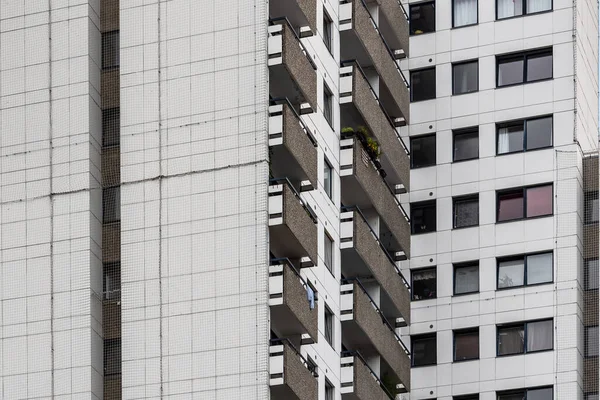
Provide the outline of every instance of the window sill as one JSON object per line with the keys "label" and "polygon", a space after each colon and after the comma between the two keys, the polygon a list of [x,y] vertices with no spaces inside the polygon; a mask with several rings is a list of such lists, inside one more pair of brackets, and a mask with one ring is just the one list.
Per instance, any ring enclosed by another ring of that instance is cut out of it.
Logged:
{"label": "window sill", "polygon": [[415,236],[420,235],[424,235],[428,234],[435,233],[438,231],[436,230],[431,230],[433,231],[421,232],[411,232],[411,235]]}
{"label": "window sill", "polygon": [[428,35],[436,33],[435,29],[434,31],[429,32],[415,33],[409,33],[409,37],[417,37],[425,35]]}
{"label": "window sill", "polygon": [[547,349],[532,351],[519,353],[505,354],[497,354],[496,357],[499,358],[503,358],[517,356],[521,356],[535,354],[554,351],[553,347],[552,349]]}
{"label": "window sill", "polygon": [[464,159],[456,160],[453,159],[452,163],[461,163],[469,161],[479,160],[479,155],[476,157],[468,158]]}
{"label": "window sill", "polygon": [[466,226],[455,227],[454,226],[452,230],[458,230],[458,231],[470,228],[479,227],[479,223],[475,224]]}
{"label": "window sill", "polygon": [[411,298],[411,302],[422,302],[431,300],[435,300],[438,298],[436,297],[430,297],[432,298],[420,299],[415,299]]}
{"label": "window sill", "polygon": [[455,293],[451,296],[454,297],[463,297],[471,295],[479,294],[480,293],[479,290],[477,291],[461,293]]}
{"label": "window sill", "polygon": [[420,166],[411,166],[410,170],[415,170],[420,169],[433,167],[437,166],[437,163],[428,165]]}
{"label": "window sill", "polygon": [[550,282],[544,282],[527,285],[513,286],[509,287],[499,288],[497,287],[496,291],[504,291],[514,289],[523,289],[531,287],[537,287],[539,286],[552,284],[555,282],[551,281],[548,281]]}
{"label": "window sill", "polygon": [[428,101],[435,100],[437,99],[437,95],[436,97],[428,98],[429,99],[412,100],[411,98],[410,102],[411,104],[420,103]]}
{"label": "window sill", "polygon": [[477,22],[469,24],[458,26],[454,26],[450,29],[453,30],[454,30],[458,29],[471,27],[476,26],[479,24],[478,21]]}
{"label": "window sill", "polygon": [[499,22],[509,20],[531,16],[543,14],[550,13],[554,11],[552,7],[551,9],[532,13],[530,13],[519,15],[508,17],[502,18],[498,18],[496,12],[496,17],[495,22]]}
{"label": "window sill", "polygon": [[521,154],[534,152],[542,150],[546,150],[554,148],[552,143],[551,145],[543,147],[536,148],[528,150],[527,149],[514,151],[502,153],[496,153],[496,156],[499,157],[509,155]]}
{"label": "window sill", "polygon": [[552,217],[555,215],[553,214],[549,214],[547,215],[543,215],[532,217],[525,217],[503,221],[496,221],[495,225],[500,224],[504,224],[514,222],[519,222],[531,220],[539,219],[543,218]]}
{"label": "window sill", "polygon": [[508,88],[523,85],[525,85],[537,83],[551,81],[555,78],[551,77],[548,77],[550,78],[546,78],[533,81],[521,82],[510,84],[500,86],[499,87],[497,83],[496,90],[501,89]]}
{"label": "window sill", "polygon": [[415,365],[411,364],[411,368],[420,368],[429,367],[433,367],[437,366],[437,362],[434,363],[421,365]]}
{"label": "window sill", "polygon": [[479,356],[478,358],[474,358],[461,360],[453,360],[453,363],[462,363],[474,361],[478,361],[480,360]]}
{"label": "window sill", "polygon": [[476,90],[468,92],[460,93],[452,93],[452,97],[464,96],[465,95],[477,93],[479,92],[479,89]]}

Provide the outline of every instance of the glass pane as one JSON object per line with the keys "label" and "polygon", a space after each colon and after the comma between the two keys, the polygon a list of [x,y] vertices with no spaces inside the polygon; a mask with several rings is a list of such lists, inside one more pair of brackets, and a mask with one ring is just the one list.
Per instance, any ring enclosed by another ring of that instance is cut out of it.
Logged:
{"label": "glass pane", "polygon": [[102,145],[105,147],[110,146],[119,145],[120,141],[120,108],[115,108],[113,109],[107,109],[102,111]]}
{"label": "glass pane", "polygon": [[585,355],[588,357],[597,356],[599,355],[599,333],[598,326],[586,327]]}
{"label": "glass pane", "polygon": [[527,62],[527,81],[529,82],[543,79],[547,79],[552,78],[553,74],[552,59],[552,54],[547,55],[529,56]]}
{"label": "glass pane", "polygon": [[410,73],[411,79],[411,101],[415,102],[425,100],[436,98],[436,72],[435,68],[423,69],[425,70],[414,71]]}
{"label": "glass pane", "polygon": [[480,358],[479,357],[479,336],[478,332],[470,332],[468,333],[459,333],[455,334],[455,338],[454,351],[455,349],[454,360],[456,361],[476,359]]}
{"label": "glass pane", "polygon": [[523,81],[523,67],[524,63],[523,59],[515,59],[507,61],[499,61],[498,66],[498,80],[497,85],[502,86],[520,83],[524,82]]}
{"label": "glass pane", "polygon": [[500,194],[498,197],[498,221],[506,221],[523,218],[523,197],[522,192],[515,192],[517,193]]}
{"label": "glass pane", "polygon": [[453,68],[453,95],[474,92],[478,91],[478,61],[473,62],[454,65]]}
{"label": "glass pane", "polygon": [[522,123],[518,123],[513,125],[501,127],[498,128],[498,134],[497,153],[502,154],[520,151],[524,150],[523,149],[523,145],[524,129]]}
{"label": "glass pane", "polygon": [[119,65],[120,52],[119,43],[119,31],[113,31],[102,34],[102,67],[107,68],[118,67]]}
{"label": "glass pane", "polygon": [[527,396],[526,400],[553,400],[553,389],[551,388],[543,388],[539,389],[531,389],[527,390]]}
{"label": "glass pane", "polygon": [[499,19],[522,15],[523,5],[521,0],[497,0],[497,18]]}
{"label": "glass pane", "polygon": [[552,146],[552,117],[545,118],[540,118],[526,121],[526,127],[527,131],[526,138],[526,147],[528,150]]}
{"label": "glass pane", "polygon": [[421,338],[413,338],[412,345],[413,365],[416,366],[430,365],[435,364],[437,359],[436,352],[436,336]]}
{"label": "glass pane", "polygon": [[413,5],[410,8],[410,31],[411,35],[415,35],[432,32],[435,32],[435,4],[433,1],[432,3]]}
{"label": "glass pane", "polygon": [[411,139],[410,146],[411,144],[411,166],[414,168],[432,166],[436,164],[436,135],[429,135],[427,136],[415,137]]}
{"label": "glass pane", "polygon": [[504,261],[500,262],[498,268],[498,288],[503,288],[520,286],[524,285],[524,264],[523,260],[519,259],[518,260]]}
{"label": "glass pane", "polygon": [[590,198],[591,194],[586,193],[585,204],[585,223],[594,223],[599,221],[599,202],[598,198]]}
{"label": "glass pane", "polygon": [[120,220],[120,187],[108,187],[103,190],[103,222],[108,223],[118,221]]}
{"label": "glass pane", "polygon": [[550,215],[553,213],[553,201],[552,197],[553,193],[553,189],[551,185],[544,186],[526,189],[526,195],[527,211],[526,216],[529,218],[537,216]]}
{"label": "glass pane", "polygon": [[548,350],[553,348],[553,320],[541,321],[527,323],[527,350],[528,352],[544,350]]}
{"label": "glass pane", "polygon": [[517,326],[513,327],[502,327],[498,328],[498,355],[519,354],[524,352],[524,331],[523,326]]}
{"label": "glass pane", "polygon": [[479,291],[479,266],[477,265],[471,266],[457,267],[455,271],[455,294],[473,293]]}
{"label": "glass pane", "polygon": [[478,15],[477,4],[478,6],[477,0],[454,0],[454,8],[453,12],[454,20],[454,27],[458,27],[467,25],[476,24]]}
{"label": "glass pane", "polygon": [[479,205],[478,198],[473,199],[457,200],[456,199],[454,209],[455,214],[454,217],[454,227],[457,228],[475,226],[479,224]]}
{"label": "glass pane", "polygon": [[587,260],[585,263],[585,289],[589,290],[592,289],[599,289],[599,263],[597,259],[593,260]]}
{"label": "glass pane", "polygon": [[109,300],[114,299],[119,299],[120,297],[121,282],[120,263],[108,263],[103,265],[103,269],[104,277],[103,286],[104,298]]}
{"label": "glass pane", "polygon": [[460,133],[454,134],[454,161],[459,161],[478,158],[478,131],[470,132]]}
{"label": "glass pane", "polygon": [[545,253],[543,254],[539,254],[527,256],[527,284],[529,285],[541,283],[552,282],[553,278],[553,253]]}
{"label": "glass pane", "polygon": [[332,168],[326,160],[325,159],[324,166],[324,179],[323,184],[325,192],[329,198],[332,198]]}
{"label": "glass pane", "polygon": [[419,204],[411,206],[411,223],[412,233],[415,234],[433,232],[436,230],[436,203],[429,203],[427,204]]}
{"label": "glass pane", "polygon": [[325,236],[324,245],[324,262],[329,271],[332,271],[333,265],[333,242],[331,238],[329,237],[327,233],[325,233],[324,238]]}
{"label": "glass pane", "polygon": [[547,11],[551,9],[552,5],[552,0],[527,0],[526,6],[526,10],[527,14],[529,14],[537,12]]}
{"label": "glass pane", "polygon": [[333,126],[333,106],[332,108],[333,97],[331,93],[328,89],[325,89],[324,96],[324,108],[323,113],[325,118],[330,126]]}
{"label": "glass pane", "polygon": [[121,339],[105,339],[104,342],[104,370],[105,376],[119,374],[121,373]]}
{"label": "glass pane", "polygon": [[523,391],[518,393],[504,394],[498,394],[497,400],[524,400],[525,398],[525,392]]}
{"label": "glass pane", "polygon": [[436,269],[428,269],[426,270],[414,271],[412,274],[412,292],[413,300],[420,300],[436,298],[436,288],[437,284],[436,275]]}
{"label": "glass pane", "polygon": [[331,312],[327,309],[325,309],[325,330],[324,335],[327,342],[331,345],[332,345],[333,339],[333,316]]}
{"label": "glass pane", "polygon": [[599,395],[597,394],[587,394],[585,398],[585,400],[599,400]]}

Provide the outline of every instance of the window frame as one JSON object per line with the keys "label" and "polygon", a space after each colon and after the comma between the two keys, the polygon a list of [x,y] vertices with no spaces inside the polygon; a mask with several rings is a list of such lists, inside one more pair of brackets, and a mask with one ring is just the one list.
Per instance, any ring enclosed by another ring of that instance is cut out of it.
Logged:
{"label": "window frame", "polygon": [[[108,148],[120,146],[120,107],[113,107],[115,108],[102,109],[102,148]],[[113,136],[117,139],[113,142],[108,142],[108,138],[107,131],[112,128],[110,122],[114,122],[115,119],[117,123],[116,130],[117,128],[117,135]]]}
{"label": "window frame", "polygon": [[[411,336],[411,367],[414,368],[433,366],[437,365],[437,333],[429,333],[416,335]],[[413,351],[415,343],[415,341],[424,340],[428,339],[433,339],[435,344],[435,351],[434,355],[435,357],[435,361],[430,363],[426,364],[415,365],[415,352]]]}
{"label": "window frame", "polygon": [[[116,223],[121,221],[121,200],[120,185],[105,187],[102,190],[102,224],[108,224]],[[115,218],[108,218],[107,215],[108,215],[106,211],[108,202],[114,200],[115,204],[113,206]],[[111,192],[115,193],[114,199],[107,194]],[[118,213],[115,206],[118,201]]]}
{"label": "window frame", "polygon": [[[437,232],[437,200],[425,200],[427,201],[416,202],[410,204],[410,211],[411,219],[410,217],[411,225],[411,235],[418,235],[432,233]],[[415,208],[420,208],[418,209],[424,208],[429,206],[433,206],[435,226],[430,230],[419,232],[415,232],[413,223],[414,221],[413,215],[414,215]]]}
{"label": "window frame", "polygon": [[452,0],[451,6],[452,8],[452,29],[458,29],[466,27],[474,26],[478,25],[479,21],[479,7],[478,9],[479,0],[476,0],[477,19],[475,23],[468,24],[457,26],[456,27],[455,20],[455,0]]}
{"label": "window frame", "polygon": [[411,301],[423,301],[435,299],[437,298],[437,266],[433,266],[431,267],[427,267],[415,269],[410,270],[411,274],[411,289],[414,288],[414,277],[415,273],[420,273],[430,271],[434,271],[435,273],[435,279],[436,283],[435,296],[429,298],[415,299],[414,294],[414,290],[411,290]]}
{"label": "window frame", "polygon": [[[324,167],[325,165],[324,172],[323,185],[324,191],[327,196],[330,200],[333,200],[333,182],[334,170],[332,166],[329,162],[325,156],[324,158]],[[329,173],[329,181],[327,185],[326,184],[326,177],[325,172],[328,171]]]}
{"label": "window frame", "polygon": [[[502,156],[529,152],[549,149],[554,147],[554,123],[553,114],[542,115],[528,118],[505,121],[496,123],[495,130],[496,128],[495,149],[496,156]],[[546,119],[551,118],[552,129],[550,134],[551,144],[547,146],[530,149],[527,149],[527,122],[543,119]],[[519,122],[522,123],[523,129],[523,134],[522,149],[518,150],[499,153],[498,143],[499,141],[499,130],[509,126],[516,126]]]}
{"label": "window frame", "polygon": [[323,7],[323,41],[327,50],[328,50],[331,55],[333,55],[333,21],[326,10],[324,5]]}
{"label": "window frame", "polygon": [[[120,30],[117,29],[101,33],[101,69],[105,71],[111,70],[115,69],[120,68]],[[105,64],[105,56],[104,58],[105,50],[105,46],[107,46],[107,43],[105,43],[105,39],[107,42],[110,37],[112,39],[116,37],[117,50],[117,63],[110,65]]]}
{"label": "window frame", "polygon": [[[419,68],[418,69],[410,70],[409,77],[410,81],[409,84],[411,88],[410,95],[410,103],[418,103],[433,100],[437,98],[437,73],[436,66],[431,67]],[[434,74],[434,93],[435,93],[434,97],[423,99],[418,100],[414,100],[413,94],[414,94],[413,87],[414,89],[413,80],[413,73],[418,73],[429,70],[433,70]]]}
{"label": "window frame", "polygon": [[[323,261],[328,271],[333,275],[334,275],[334,260],[335,262],[334,253],[334,246],[335,242],[334,240],[328,232],[324,228],[324,250]],[[331,250],[330,252],[331,254],[331,260],[326,259],[327,252],[325,246],[329,246]]]}
{"label": "window frame", "polygon": [[520,394],[522,394],[524,400],[527,400],[528,396],[528,391],[538,390],[543,389],[548,389],[548,388],[552,389],[552,394],[554,398],[554,392],[553,385],[546,385],[544,386],[534,387],[517,389],[513,389],[500,391],[496,391],[496,399],[499,400],[503,400],[499,397],[502,396]]}
{"label": "window frame", "polygon": [[[437,133],[427,133],[429,134],[416,135],[410,137],[410,150],[411,154],[410,163],[410,169],[416,169],[432,167],[437,165]],[[414,166],[414,157],[412,157],[413,153],[413,141],[418,140],[424,139],[427,138],[434,138],[434,152],[433,159],[435,160],[433,164],[422,165]]]}
{"label": "window frame", "polygon": [[[475,327],[471,328],[467,328],[463,329],[453,330],[453,363],[460,362],[465,362],[479,360],[480,358],[480,334],[479,327]],[[478,346],[477,351],[478,349],[478,354],[476,358],[461,359],[457,360],[456,357],[456,338],[457,336],[473,334],[476,333],[477,335]]]}
{"label": "window frame", "polygon": [[[471,127],[454,130],[452,132],[453,137],[452,158],[452,162],[455,163],[467,161],[475,160],[479,159],[479,126],[475,126]],[[460,159],[456,159],[456,137],[463,135],[474,134],[472,133],[477,133],[477,156],[468,158]]]}
{"label": "window frame", "polygon": [[584,225],[592,225],[600,223],[600,210],[598,210],[598,220],[589,219],[590,215],[590,208],[589,203],[594,201],[599,202],[599,195],[598,191],[584,191]]}
{"label": "window frame", "polygon": [[[334,341],[335,343],[335,315],[328,306],[329,305],[325,304],[324,313],[324,328],[323,335],[327,343],[335,350]],[[330,322],[330,337],[328,337],[327,333],[328,319],[328,315]]]}
{"label": "window frame", "polygon": [[479,400],[479,394],[477,393],[475,394],[471,394],[455,396],[452,397],[452,400]]}
{"label": "window frame", "polygon": [[[325,400],[334,400],[335,398],[335,387],[326,377],[325,379]],[[330,394],[331,396],[328,395]]]}
{"label": "window frame", "polygon": [[598,291],[600,287],[600,283],[595,287],[590,288],[589,281],[590,283],[590,278],[589,263],[595,261],[599,267],[599,271],[597,275],[599,275],[600,277],[600,262],[598,258],[594,257],[595,258],[588,258],[584,259],[584,290],[587,291]]}
{"label": "window frame", "polygon": [[[555,276],[554,271],[554,253],[552,249],[547,251],[542,251],[530,253],[525,253],[517,255],[513,255],[504,257],[496,257],[496,290],[498,291],[509,290],[517,288],[532,287],[541,285],[545,285],[554,283]],[[529,284],[527,282],[527,272],[528,256],[544,255],[542,254],[551,254],[552,265],[551,263],[552,278],[550,282],[544,282]],[[500,288],[498,284],[499,280],[500,263],[508,261],[515,261],[517,260],[523,260],[523,285],[518,285]]]}
{"label": "window frame", "polygon": [[[119,260],[115,262],[107,262],[103,263],[103,268],[102,272],[103,278],[103,299],[108,300],[119,300],[121,296],[122,281],[121,270],[121,264]],[[115,279],[115,282],[111,283],[110,280],[111,277]]]}
{"label": "window frame", "polygon": [[[478,64],[479,59],[471,59],[467,60],[463,60],[458,62],[452,63],[452,69],[451,73],[452,77],[452,96],[458,96],[470,94],[479,92],[479,62]],[[459,93],[455,93],[455,78],[454,67],[467,64],[471,64],[474,63],[477,65],[477,86],[476,90]],[[454,4],[454,0],[452,0],[452,4]]]}
{"label": "window frame", "polygon": [[[480,291],[480,272],[479,268],[480,266],[478,261],[474,261],[470,262],[466,262],[458,263],[453,265],[453,296],[461,296],[479,293]],[[457,293],[456,288],[456,281],[457,283],[456,274],[458,269],[469,267],[473,267],[477,265],[478,271],[478,287],[476,291]]]}
{"label": "window frame", "polygon": [[[554,57],[553,50],[553,46],[543,48],[517,52],[504,54],[496,55],[496,89],[504,88],[532,83],[547,81],[554,79],[554,72],[553,63]],[[547,78],[530,81],[527,79],[528,73],[527,63],[530,57],[534,58],[543,55],[552,55],[552,76]],[[522,79],[521,82],[511,83],[512,84],[499,85],[499,68],[501,63],[514,61],[522,59],[523,63]]]}
{"label": "window frame", "polygon": [[[436,0],[429,0],[427,1],[423,1],[415,3],[411,3],[409,6],[408,18],[409,24],[409,36],[421,36],[421,35],[434,33],[437,31],[437,27],[436,4]],[[418,34],[413,32],[412,21],[412,7],[419,6],[429,5],[433,3],[433,30],[430,32],[425,32]]]}
{"label": "window frame", "polygon": [[[105,377],[112,376],[117,376],[122,374],[122,341],[120,337],[118,338],[104,339],[103,344],[103,360],[104,364],[103,368]],[[112,367],[109,373],[109,364],[107,361],[109,358],[109,354],[107,348],[110,343],[113,350],[118,349],[118,365]]]}
{"label": "window frame", "polygon": [[[453,229],[462,229],[479,226],[479,219],[480,215],[479,210],[479,193],[475,193],[477,194],[473,194],[458,196],[452,198],[452,204],[453,208],[452,211],[453,225],[452,223]],[[477,223],[475,224],[461,226],[457,226],[457,213],[456,215],[457,207],[457,203],[469,202],[475,201],[476,200],[478,209],[477,214]]]}
{"label": "window frame", "polygon": [[328,85],[324,81],[323,90],[323,97],[324,101],[323,106],[323,115],[326,121],[331,128],[334,129],[334,113],[333,109],[334,97],[333,92],[329,89]]}
{"label": "window frame", "polygon": [[[496,224],[513,222],[526,220],[530,220],[538,218],[544,218],[554,216],[554,198],[555,194],[553,181],[549,183],[545,183],[528,186],[513,188],[497,190],[496,193]],[[538,215],[530,217],[527,216],[527,190],[546,186],[550,186],[552,189],[551,203],[552,214]],[[499,221],[500,204],[500,200],[499,198],[501,195],[505,195],[513,193],[517,193],[522,190],[523,212],[523,216],[519,218]]]}
{"label": "window frame", "polygon": [[[554,322],[554,318],[540,318],[542,319],[530,320],[520,322],[501,324],[496,324],[496,357],[503,357],[523,355],[552,351],[554,350],[554,343],[555,335],[554,331],[555,327]],[[537,350],[529,351],[527,350],[528,344],[528,335],[527,328],[528,324],[533,323],[542,322],[546,322],[548,321],[552,321],[552,347],[548,349]],[[500,330],[503,328],[509,329],[510,328],[514,328],[516,327],[523,327],[523,352],[518,353],[500,354],[499,351],[499,338]]]}
{"label": "window frame", "polygon": [[498,0],[496,0],[495,3],[495,21],[502,21],[509,20],[514,18],[518,18],[525,17],[531,15],[536,15],[540,14],[547,13],[554,11],[554,0],[551,0],[551,6],[549,10],[545,10],[536,12],[528,13],[527,10],[527,0],[523,0],[522,9],[522,14],[503,18],[499,18],[498,15]]}
{"label": "window frame", "polygon": [[[598,332],[599,334],[600,329],[598,325],[592,325],[590,326],[584,326],[584,358],[588,359],[592,359],[599,358],[599,354],[594,355],[589,355],[588,352],[588,339],[590,335],[589,334],[588,330],[590,329],[594,329],[595,328],[597,330],[596,335],[597,340],[599,337]],[[597,346],[597,352],[600,353],[598,350],[600,350],[600,342],[598,348]]]}

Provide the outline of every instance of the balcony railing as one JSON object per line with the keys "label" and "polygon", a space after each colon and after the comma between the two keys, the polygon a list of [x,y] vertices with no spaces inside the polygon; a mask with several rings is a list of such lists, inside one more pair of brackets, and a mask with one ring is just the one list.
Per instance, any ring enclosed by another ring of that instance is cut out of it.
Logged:
{"label": "balcony railing", "polygon": [[[271,17],[284,16],[288,19],[291,25],[299,32],[301,37],[304,37],[316,34],[317,30],[317,0],[277,0],[269,2],[269,14]],[[307,27],[311,30],[302,29]]]}
{"label": "balcony railing", "polygon": [[273,339],[270,343],[270,361],[269,363],[270,375],[271,400],[314,400],[318,398],[318,383],[317,379],[318,375],[316,367],[312,365],[290,341],[286,339]]}
{"label": "balcony railing", "polygon": [[363,357],[358,351],[345,351],[341,353],[341,392],[343,398],[362,400],[395,400],[395,395],[389,390]]}
{"label": "balcony railing", "polygon": [[379,11],[380,22],[379,25],[382,26],[381,19],[382,15],[387,22],[386,27],[389,29],[381,29],[390,33],[387,35],[382,35],[388,38],[386,40],[389,48],[402,48],[407,58],[409,55],[409,19],[406,11],[400,0],[380,0]]}

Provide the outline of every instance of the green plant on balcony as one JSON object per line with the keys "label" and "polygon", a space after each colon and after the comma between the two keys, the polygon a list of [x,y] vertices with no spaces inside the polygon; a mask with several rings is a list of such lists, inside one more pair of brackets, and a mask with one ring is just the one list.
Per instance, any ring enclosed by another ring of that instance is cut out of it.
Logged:
{"label": "green plant on balcony", "polygon": [[379,159],[381,152],[379,144],[376,139],[372,137],[372,136],[366,127],[362,126],[357,128],[357,132],[362,143],[366,150],[374,161]]}

